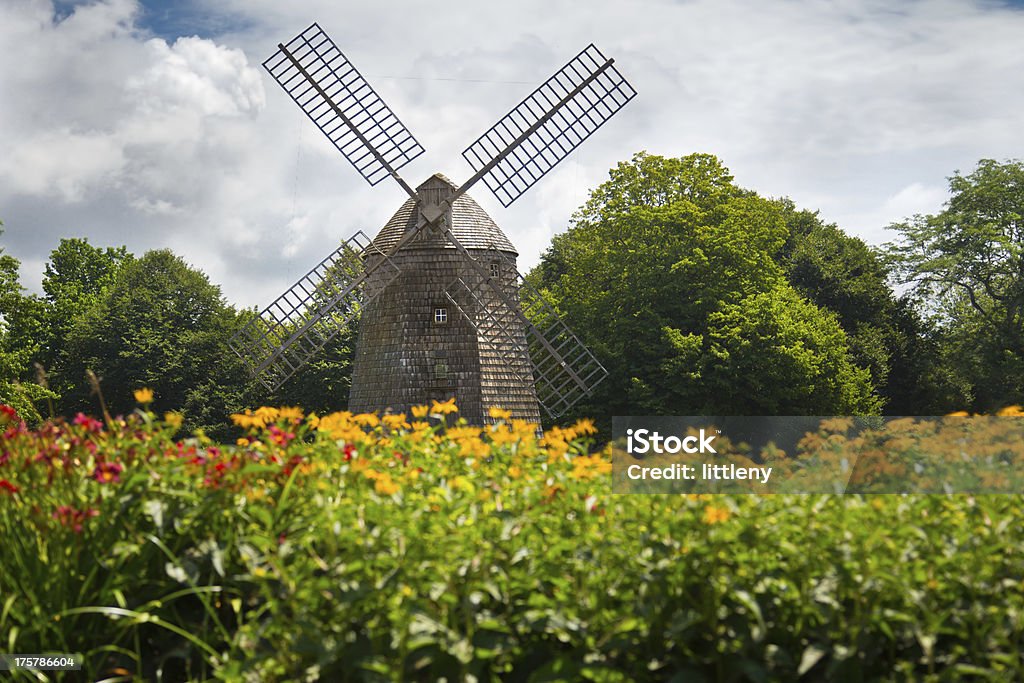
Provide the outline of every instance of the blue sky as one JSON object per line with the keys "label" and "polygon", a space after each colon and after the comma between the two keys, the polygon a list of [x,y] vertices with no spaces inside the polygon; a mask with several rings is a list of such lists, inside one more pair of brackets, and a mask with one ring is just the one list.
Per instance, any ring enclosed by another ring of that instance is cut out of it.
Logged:
{"label": "blue sky", "polygon": [[62,236],[85,236],[96,245],[126,245],[135,253],[168,246],[206,272],[234,304],[262,306],[356,229],[373,235],[400,205],[404,194],[394,183],[368,187],[259,66],[277,45],[318,20],[428,150],[402,173],[414,185],[438,170],[459,182],[471,173],[459,155],[463,148],[590,41],[612,57],[640,95],[508,210],[501,207],[482,186],[471,192],[518,246],[523,270],[531,265],[612,166],[640,150],[671,156],[703,151],[718,155],[742,185],[768,196],[786,196],[874,244],[890,238],[884,226],[911,214],[940,210],[951,172],[971,169],[979,158],[1024,158],[1024,1],[929,0],[896,3],[880,0],[591,0],[584,11],[570,0],[521,0],[510,13],[506,4],[451,0],[440,13],[435,3],[417,1],[257,0],[187,0],[179,2],[7,0],[0,4],[0,43],[13,58],[0,61],[0,213],[3,247],[22,261],[23,284],[38,292],[43,264]]}

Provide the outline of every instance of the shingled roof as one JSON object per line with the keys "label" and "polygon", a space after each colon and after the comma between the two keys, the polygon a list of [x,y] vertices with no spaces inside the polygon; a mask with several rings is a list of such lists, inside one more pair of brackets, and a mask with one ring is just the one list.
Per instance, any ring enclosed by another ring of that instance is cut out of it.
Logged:
{"label": "shingled roof", "polygon": [[[518,255],[517,251],[508,238],[486,212],[468,194],[464,194],[454,201],[451,213],[452,231],[457,239],[468,249],[496,249]],[[383,251],[389,250],[416,221],[417,215],[415,201],[411,198],[405,202],[380,231],[374,239],[374,244]],[[437,181],[444,182],[453,192],[456,188],[453,182],[442,174],[436,173],[418,187],[417,191],[430,186],[445,190]],[[446,240],[443,248],[455,249],[454,245]],[[417,243],[413,242],[405,248],[417,248]],[[433,241],[429,246],[435,248],[440,245]]]}

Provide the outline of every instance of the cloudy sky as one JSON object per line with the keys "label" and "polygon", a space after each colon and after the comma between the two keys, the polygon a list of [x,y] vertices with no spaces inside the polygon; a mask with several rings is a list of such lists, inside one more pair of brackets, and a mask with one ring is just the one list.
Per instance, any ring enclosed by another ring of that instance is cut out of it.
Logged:
{"label": "cloudy sky", "polygon": [[135,253],[167,246],[207,273],[233,304],[262,306],[357,229],[374,234],[405,198],[394,182],[369,187],[259,66],[276,48],[317,20],[428,150],[401,173],[413,186],[437,170],[460,182],[472,173],[460,155],[462,149],[590,41],[616,62],[639,96],[508,210],[479,185],[472,193],[519,246],[521,269],[529,268],[611,166],[640,150],[672,157],[703,151],[719,156],[742,185],[768,196],[787,196],[874,244],[891,238],[883,227],[907,215],[938,211],[946,197],[946,179],[955,169],[969,171],[979,158],[1024,158],[1024,1],[968,0],[702,0],[449,2],[301,0],[0,0],[0,218],[6,226],[0,245],[22,261],[22,284],[37,292],[44,262],[61,237],[81,236],[100,246],[126,245]]}

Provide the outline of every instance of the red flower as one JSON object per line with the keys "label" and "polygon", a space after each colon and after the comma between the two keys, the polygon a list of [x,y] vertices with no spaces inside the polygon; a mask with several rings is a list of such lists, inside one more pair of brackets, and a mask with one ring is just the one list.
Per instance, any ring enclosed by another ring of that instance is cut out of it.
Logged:
{"label": "red flower", "polygon": [[281,470],[285,476],[290,476],[295,467],[302,463],[303,459],[301,455],[292,455]]}
{"label": "red flower", "polygon": [[349,443],[344,446],[343,451],[343,459],[346,461],[350,461],[356,454],[356,448],[353,444]]}
{"label": "red flower", "polygon": [[17,493],[20,489],[16,486],[6,479],[0,479],[0,490],[6,491],[7,493],[12,494]]}
{"label": "red flower", "polygon": [[297,436],[291,432],[286,432],[277,426],[276,425],[272,425],[267,429],[271,436],[271,440],[276,444],[280,446],[287,446],[289,442]]}
{"label": "red flower", "polygon": [[78,510],[66,505],[62,505],[57,508],[52,517],[60,522],[62,526],[72,529],[75,533],[79,533],[83,530],[84,522],[89,518],[97,516],[100,513],[94,509]]}
{"label": "red flower", "polygon": [[103,428],[103,423],[81,412],[79,412],[73,420],[73,424],[85,427],[87,431],[95,433],[101,432]]}
{"label": "red flower", "polygon": [[101,483],[120,483],[120,474],[124,468],[118,463],[114,462],[101,462],[96,465],[92,475],[95,480]]}
{"label": "red flower", "polygon": [[5,425],[9,423],[15,423],[20,421],[18,414],[12,407],[4,404],[0,404],[0,425]]}

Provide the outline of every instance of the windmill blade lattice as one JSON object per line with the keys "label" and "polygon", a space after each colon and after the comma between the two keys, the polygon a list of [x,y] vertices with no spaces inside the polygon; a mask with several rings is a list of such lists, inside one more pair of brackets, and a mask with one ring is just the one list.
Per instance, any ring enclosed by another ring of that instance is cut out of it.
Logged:
{"label": "windmill blade lattice", "polygon": [[447,286],[444,293],[446,298],[455,308],[462,317],[470,323],[477,335],[479,343],[487,347],[485,350],[501,361],[505,368],[519,377],[520,381],[529,380],[532,376],[532,368],[523,354],[518,351],[523,341],[516,338],[514,309],[500,305],[489,305],[484,299],[487,293],[477,290],[460,277]]}
{"label": "windmill blade lattice", "polygon": [[635,96],[636,92],[613,65],[614,60],[607,59],[592,43],[526,98],[463,152],[463,156],[478,174],[465,184],[466,188],[480,178],[506,208],[577,147]]}
{"label": "windmill blade lattice", "polygon": [[[523,323],[526,329],[531,372],[539,404],[552,419],[561,416],[592,391],[609,374],[605,368],[564,322],[538,291],[529,284],[510,261],[496,248],[487,255],[491,262],[497,261],[515,273],[518,286],[518,305],[511,304],[493,281],[474,288],[460,278],[448,286],[445,296],[473,326],[480,339],[498,339],[498,352],[513,371],[522,374],[524,370],[516,365],[517,357],[514,350],[520,342],[515,339],[510,320],[514,317]],[[487,290],[492,287],[499,297],[487,297]]]}
{"label": "windmill blade lattice", "polygon": [[[400,271],[386,254],[377,249],[366,235],[359,231],[323,260],[250,321],[229,340],[229,344],[267,388],[274,391],[306,364],[391,282],[398,277]],[[374,271],[380,271],[375,278],[368,278],[369,269],[364,265],[368,257],[374,262]]]}
{"label": "windmill blade lattice", "polygon": [[396,171],[423,153],[424,149],[316,22],[285,45],[281,45],[262,65],[371,186],[392,175],[412,195],[412,191],[397,175]]}

